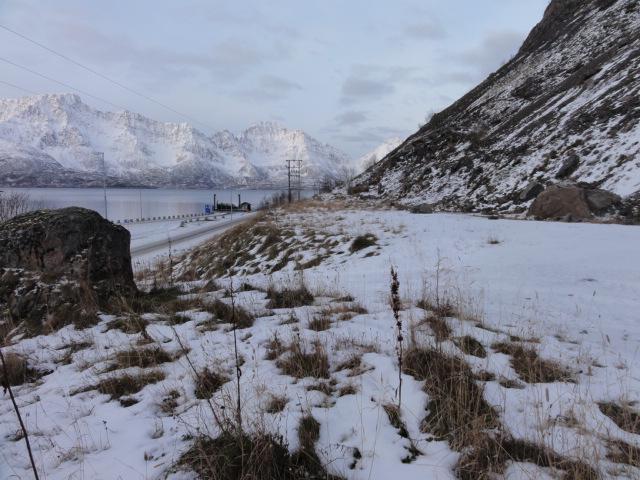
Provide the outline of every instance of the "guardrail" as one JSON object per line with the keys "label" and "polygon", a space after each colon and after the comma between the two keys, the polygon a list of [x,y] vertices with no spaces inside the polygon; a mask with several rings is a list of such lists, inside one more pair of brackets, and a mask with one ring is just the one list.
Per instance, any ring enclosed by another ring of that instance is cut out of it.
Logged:
{"label": "guardrail", "polygon": [[223,218],[229,214],[227,212],[222,214],[183,214],[163,216],[158,216],[141,218],[121,219],[113,220],[114,223],[119,224],[128,224],[145,223],[161,221],[176,220],[180,220],[188,222],[192,222],[212,217],[215,219],[220,217]]}

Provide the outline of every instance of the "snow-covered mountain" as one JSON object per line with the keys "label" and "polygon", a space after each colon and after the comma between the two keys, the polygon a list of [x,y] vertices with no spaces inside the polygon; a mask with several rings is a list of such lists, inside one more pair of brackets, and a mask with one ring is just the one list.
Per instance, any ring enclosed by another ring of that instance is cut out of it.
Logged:
{"label": "snow-covered mountain", "polygon": [[0,185],[15,186],[81,186],[98,184],[102,181],[103,159],[110,185],[126,185],[204,187],[237,185],[256,186],[281,185],[286,178],[285,159],[290,158],[302,159],[302,174],[307,184],[325,175],[335,175],[343,165],[352,163],[347,155],[332,146],[320,143],[301,130],[290,130],[268,121],[252,126],[237,136],[226,130],[209,136],[188,124],[159,122],[129,111],[103,112],[88,106],[76,94],[48,94],[0,101]]}
{"label": "snow-covered mountain", "polygon": [[374,165],[385,157],[402,143],[403,139],[399,137],[395,137],[388,139],[374,149],[357,159],[355,165],[356,171],[360,173]]}
{"label": "snow-covered mountain", "polygon": [[515,57],[462,98],[438,114],[392,152],[356,180],[356,184],[376,195],[393,198],[407,204],[431,203],[446,209],[524,211],[532,200],[534,190],[556,182],[585,182],[626,197],[640,191],[640,3],[636,0],[551,0],[542,20],[532,31]]}

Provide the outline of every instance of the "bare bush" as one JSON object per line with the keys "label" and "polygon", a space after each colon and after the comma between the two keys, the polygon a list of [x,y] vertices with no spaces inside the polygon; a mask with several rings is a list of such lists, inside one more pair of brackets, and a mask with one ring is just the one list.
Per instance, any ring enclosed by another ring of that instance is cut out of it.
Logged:
{"label": "bare bush", "polygon": [[3,222],[12,218],[18,215],[45,207],[42,201],[33,201],[26,193],[16,192],[4,193],[0,191],[0,222]]}

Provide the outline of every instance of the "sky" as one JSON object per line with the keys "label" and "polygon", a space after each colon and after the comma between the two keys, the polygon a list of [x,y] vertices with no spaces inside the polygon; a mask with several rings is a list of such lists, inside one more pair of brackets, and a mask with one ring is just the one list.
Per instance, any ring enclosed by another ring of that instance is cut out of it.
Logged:
{"label": "sky", "polygon": [[338,147],[356,159],[390,137],[405,137],[414,132],[431,114],[445,108],[513,56],[532,27],[541,19],[548,0],[269,0],[213,1],[117,0],[103,1],[69,0],[0,0],[0,25],[16,31],[176,110],[169,110],[98,77],[0,27],[0,83],[0,97],[16,97],[31,94],[74,91],[8,63],[15,63],[107,101],[81,95],[84,101],[101,110],[128,109],[161,121],[188,122],[207,133],[227,129],[237,133],[257,122],[267,120],[303,130],[318,139]]}

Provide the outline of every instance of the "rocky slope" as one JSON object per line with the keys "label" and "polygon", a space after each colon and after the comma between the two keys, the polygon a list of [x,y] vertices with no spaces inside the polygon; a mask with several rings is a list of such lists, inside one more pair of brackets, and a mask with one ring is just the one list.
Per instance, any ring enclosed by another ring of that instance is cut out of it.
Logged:
{"label": "rocky slope", "polygon": [[442,208],[461,210],[497,210],[513,212],[523,212],[543,187],[557,182],[585,182],[627,197],[640,190],[640,6],[638,0],[552,0],[542,20],[532,31],[515,57],[462,98],[440,113],[387,156],[357,179],[362,189],[410,205],[433,203]]}
{"label": "rocky slope", "polygon": [[303,174],[308,183],[327,174],[333,175],[350,159],[337,149],[319,142],[300,130],[289,130],[272,123],[258,123],[237,136],[225,130],[210,136],[185,123],[176,124],[159,122],[131,112],[101,112],[83,103],[79,96],[71,94],[55,94],[0,100],[0,185],[15,186],[90,186],[102,183],[102,153],[105,161],[109,185],[127,185],[204,187],[237,185],[258,186],[282,184],[286,177],[285,158],[299,158],[303,160]]}

